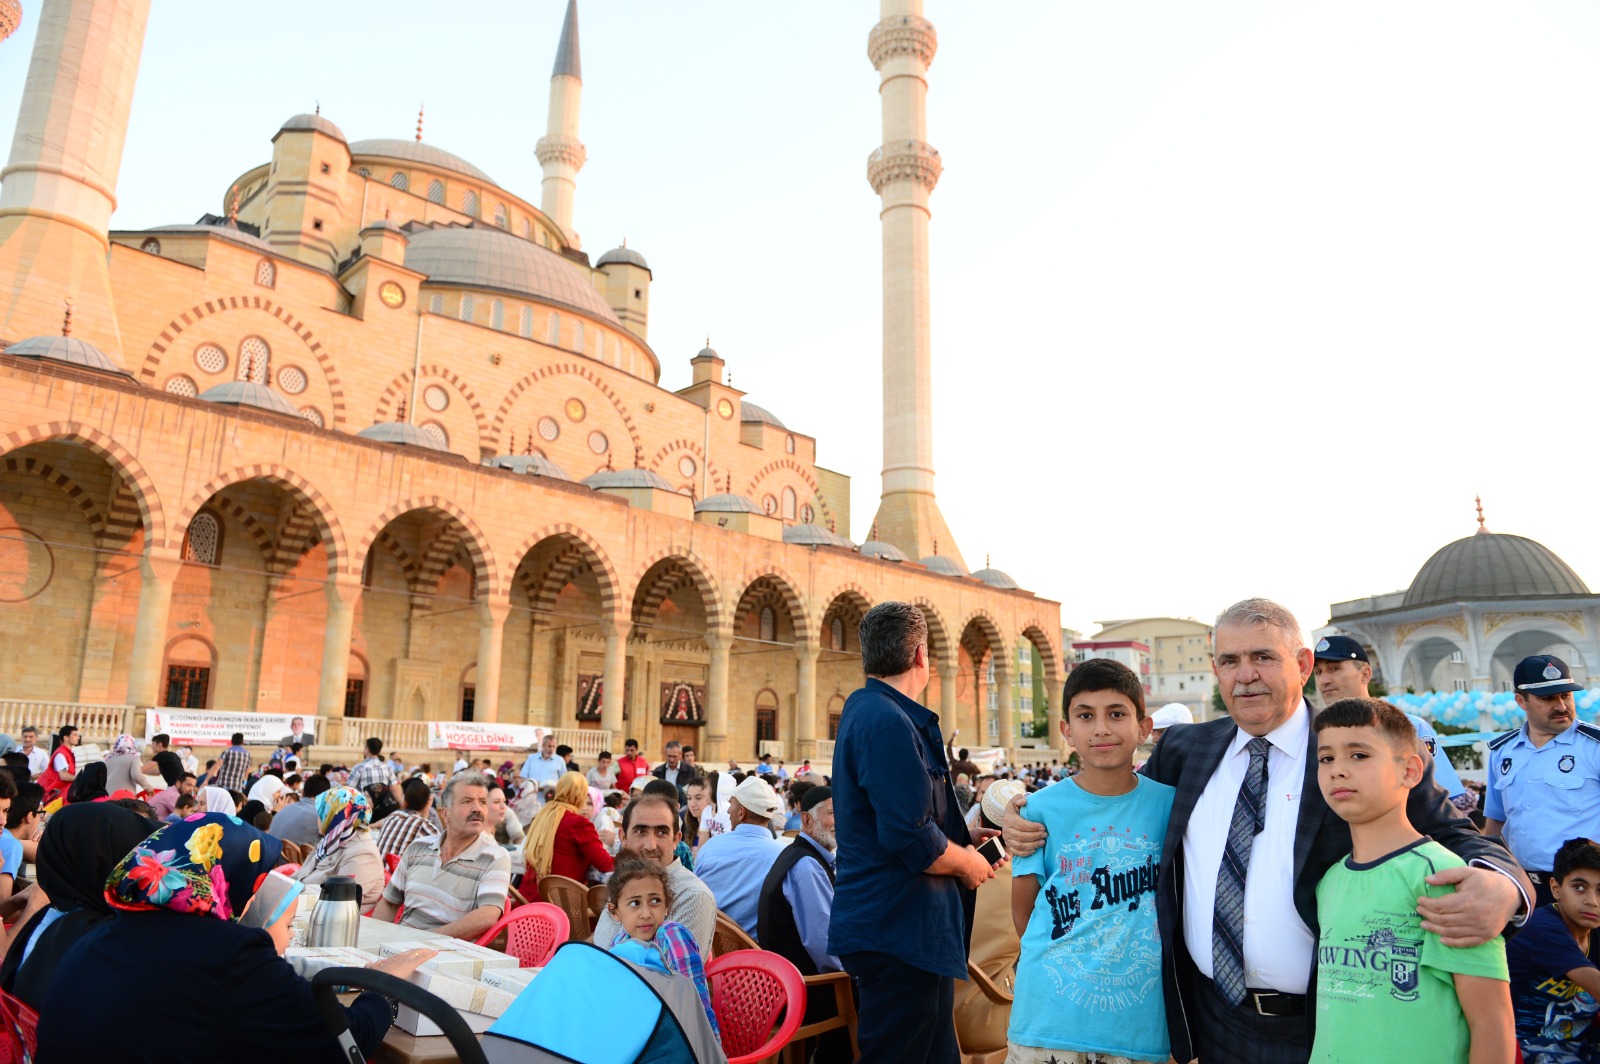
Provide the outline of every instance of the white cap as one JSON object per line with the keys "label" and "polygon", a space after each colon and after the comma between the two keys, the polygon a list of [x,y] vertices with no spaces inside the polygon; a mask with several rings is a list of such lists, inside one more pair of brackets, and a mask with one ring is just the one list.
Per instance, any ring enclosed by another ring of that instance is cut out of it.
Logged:
{"label": "white cap", "polygon": [[1026,793],[1026,785],[1018,780],[1002,779],[994,782],[986,791],[981,803],[983,815],[995,826],[1003,826],[1007,806],[1015,796]]}
{"label": "white cap", "polygon": [[1183,704],[1174,702],[1164,705],[1150,716],[1154,730],[1163,730],[1176,724],[1193,724],[1193,715],[1191,710]]}
{"label": "white cap", "polygon": [[746,778],[732,793],[732,799],[737,800],[744,809],[760,818],[770,819],[780,812],[781,804],[775,791],[770,785],[758,776],[753,775]]}

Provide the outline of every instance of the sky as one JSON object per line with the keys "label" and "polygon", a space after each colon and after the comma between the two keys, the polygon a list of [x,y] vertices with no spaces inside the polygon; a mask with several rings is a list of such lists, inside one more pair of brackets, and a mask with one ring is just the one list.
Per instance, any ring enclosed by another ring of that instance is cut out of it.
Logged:
{"label": "sky", "polygon": [[[1483,496],[1489,529],[1539,539],[1590,581],[1600,581],[1600,536],[1582,403],[1594,393],[1595,292],[1600,282],[1600,7],[1580,0],[1206,0],[927,1],[940,45],[929,74],[928,133],[945,166],[931,203],[935,461],[940,504],[971,569],[990,561],[1060,607],[1063,623],[1089,633],[1101,619],[1154,615],[1210,617],[1233,600],[1261,593],[1292,606],[1309,629],[1325,623],[1330,603],[1405,587],[1432,551],[1475,530],[1474,495]],[[851,538],[867,538],[880,487],[881,295],[878,202],[865,180],[867,154],[882,141],[876,77],[865,48],[878,8],[864,0],[751,4],[737,0],[582,0],[580,12],[584,90],[575,225],[592,257],[626,239],[653,267],[650,337],[669,390],[689,383],[689,360],[710,336],[736,387],[818,442],[818,463],[853,477]],[[538,140],[564,1],[355,4],[279,0],[267,16],[194,0],[158,0],[149,23],[112,226],[133,229],[222,213],[234,178],[265,159],[282,120],[317,105],[353,139],[410,136],[425,103],[424,140],[471,160],[524,200],[539,203]],[[0,45],[0,130],[9,144],[39,0],[29,2],[18,35]]]}

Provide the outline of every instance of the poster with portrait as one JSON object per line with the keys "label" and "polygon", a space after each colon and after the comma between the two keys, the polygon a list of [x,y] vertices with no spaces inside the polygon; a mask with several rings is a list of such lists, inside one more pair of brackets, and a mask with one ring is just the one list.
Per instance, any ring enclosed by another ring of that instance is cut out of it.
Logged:
{"label": "poster with portrait", "polygon": [[665,725],[704,725],[704,711],[705,689],[703,685],[695,685],[685,681],[670,681],[661,683],[661,723]]}

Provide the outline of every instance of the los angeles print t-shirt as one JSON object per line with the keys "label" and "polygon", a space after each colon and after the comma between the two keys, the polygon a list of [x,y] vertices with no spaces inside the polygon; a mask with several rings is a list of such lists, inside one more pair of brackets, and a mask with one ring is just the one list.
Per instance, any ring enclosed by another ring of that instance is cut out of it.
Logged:
{"label": "los angeles print t-shirt", "polygon": [[1111,798],[1086,792],[1070,778],[1030,796],[1021,814],[1047,828],[1044,846],[1029,856],[1014,858],[1013,876],[1036,875],[1040,890],[1022,942],[1008,1036],[1012,1044],[1120,1056],[1138,1060],[1166,1060],[1169,1053],[1161,980],[1161,949],[1155,906],[1162,848],[1175,791],[1170,787],[1137,775],[1134,790]]}

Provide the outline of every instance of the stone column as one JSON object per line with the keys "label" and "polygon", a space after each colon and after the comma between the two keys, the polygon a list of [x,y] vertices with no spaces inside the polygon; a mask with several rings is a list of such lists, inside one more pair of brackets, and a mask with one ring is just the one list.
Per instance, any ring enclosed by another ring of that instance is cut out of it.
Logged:
{"label": "stone column", "polygon": [[342,575],[326,583],[327,610],[317,712],[321,716],[332,719],[343,717],[345,703],[349,661],[356,607],[362,590],[359,577]]}
{"label": "stone column", "polygon": [[[957,694],[959,674],[959,663],[955,660],[937,662],[937,667],[940,680],[940,698],[939,711],[941,730],[946,731],[959,728]],[[962,745],[970,746],[981,745],[975,742],[970,741]]]}
{"label": "stone column", "polygon": [[1047,707],[1047,738],[1051,748],[1059,748],[1063,742],[1060,732],[1060,725],[1062,718],[1062,685],[1051,680],[1047,673],[1044,685]]}
{"label": "stone column", "polygon": [[126,701],[139,708],[161,705],[162,670],[173,587],[183,564],[177,552],[150,546],[140,558],[141,585],[134,641],[130,661]]}
{"label": "stone column", "polygon": [[474,708],[474,721],[497,722],[498,716],[503,639],[505,622],[510,612],[510,601],[485,599],[479,602],[477,610],[480,624]]}
{"label": "stone column", "polygon": [[795,648],[798,664],[795,722],[796,746],[791,758],[796,762],[816,757],[817,728],[816,701],[816,669],[821,650],[820,645],[812,643],[800,643]]}
{"label": "stone column", "polygon": [[601,729],[611,733],[613,746],[619,746],[623,725],[623,715],[626,681],[626,645],[628,626],[613,620],[602,624],[605,635],[603,674]]}
{"label": "stone column", "polygon": [[710,652],[706,700],[706,750],[701,760],[720,769],[726,762],[728,755],[728,721],[730,674],[730,655],[733,639],[732,631],[708,631],[705,636]]}
{"label": "stone column", "polygon": [[995,673],[999,735],[998,745],[1008,751],[1007,760],[1011,760],[1009,751],[1016,745],[1017,739],[1013,720],[1014,686],[1012,672],[997,666]]}

